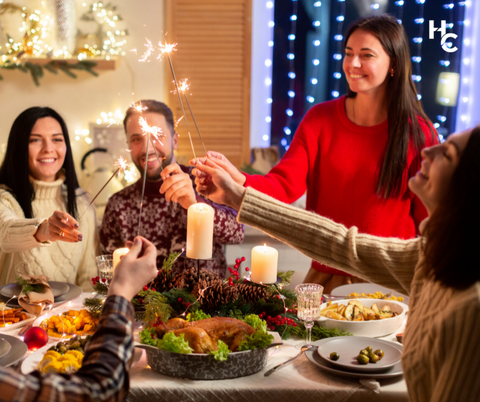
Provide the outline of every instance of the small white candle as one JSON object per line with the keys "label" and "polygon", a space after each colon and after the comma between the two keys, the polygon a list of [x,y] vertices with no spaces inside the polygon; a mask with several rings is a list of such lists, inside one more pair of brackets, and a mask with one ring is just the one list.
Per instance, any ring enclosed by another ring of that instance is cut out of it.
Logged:
{"label": "small white candle", "polygon": [[206,203],[197,203],[190,206],[188,210],[186,257],[194,259],[209,259],[212,257],[213,239],[214,213],[214,209]]}
{"label": "small white candle", "polygon": [[113,251],[113,269],[115,270],[116,267],[120,261],[123,256],[127,254],[130,250],[127,248],[120,248]]}
{"label": "small white candle", "polygon": [[276,283],[277,279],[278,252],[275,248],[264,245],[262,246],[257,246],[252,249],[251,258],[251,281],[258,283],[263,283],[267,284]]}

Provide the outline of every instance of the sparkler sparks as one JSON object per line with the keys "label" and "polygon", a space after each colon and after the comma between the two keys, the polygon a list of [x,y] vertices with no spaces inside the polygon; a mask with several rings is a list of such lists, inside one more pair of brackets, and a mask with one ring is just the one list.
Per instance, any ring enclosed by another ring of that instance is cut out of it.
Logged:
{"label": "sparkler sparks", "polygon": [[94,202],[95,200],[104,189],[115,176],[118,173],[123,169],[124,170],[128,168],[129,166],[126,159],[124,159],[121,155],[116,162],[114,164],[117,168],[117,169],[105,184],[98,192],[89,204],[85,210],[79,218],[79,220],[81,219],[88,209]]}
{"label": "sparkler sparks", "polygon": [[142,105],[140,101],[138,104],[132,103],[130,106],[130,108],[132,108],[139,113],[143,113],[141,112],[148,110],[148,107],[142,107]]}
{"label": "sparkler sparks", "polygon": [[140,62],[144,62],[147,61],[155,49],[155,48],[150,41],[146,38],[147,42],[148,43],[144,45],[148,48],[139,60]]}
{"label": "sparkler sparks", "polygon": [[161,128],[156,126],[149,126],[148,122],[147,121],[144,117],[140,116],[139,121],[141,128],[144,133],[144,135],[149,134],[153,135],[162,145],[164,144],[160,141],[159,135],[160,136],[164,137],[164,135]]}

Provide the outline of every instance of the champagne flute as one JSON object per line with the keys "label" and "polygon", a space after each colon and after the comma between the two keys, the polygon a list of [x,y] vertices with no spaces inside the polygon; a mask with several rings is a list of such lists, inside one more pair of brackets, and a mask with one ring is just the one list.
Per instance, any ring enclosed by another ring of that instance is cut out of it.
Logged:
{"label": "champagne flute", "polygon": [[317,284],[307,283],[306,283],[295,286],[295,291],[297,298],[297,314],[298,318],[304,321],[304,324],[307,331],[306,338],[306,345],[311,345],[311,338],[312,328],[316,319],[317,321],[320,317],[321,306],[323,290],[323,286]]}

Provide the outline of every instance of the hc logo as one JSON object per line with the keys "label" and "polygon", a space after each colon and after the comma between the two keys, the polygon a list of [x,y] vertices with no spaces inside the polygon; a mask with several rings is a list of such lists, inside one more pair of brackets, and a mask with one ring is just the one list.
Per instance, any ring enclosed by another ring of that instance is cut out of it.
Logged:
{"label": "hc logo", "polygon": [[459,49],[456,47],[448,47],[446,41],[447,39],[451,38],[455,39],[459,36],[458,35],[454,33],[446,33],[446,22],[445,20],[441,20],[441,24],[440,28],[436,28],[434,25],[434,21],[433,20],[429,20],[429,39],[434,39],[434,35],[435,31],[439,31],[441,34],[441,45],[444,51],[450,53],[455,52]]}

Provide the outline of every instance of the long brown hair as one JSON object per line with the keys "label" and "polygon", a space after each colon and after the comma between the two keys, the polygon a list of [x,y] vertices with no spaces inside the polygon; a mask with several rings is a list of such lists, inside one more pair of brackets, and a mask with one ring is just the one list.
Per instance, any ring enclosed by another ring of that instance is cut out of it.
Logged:
{"label": "long brown hair", "polygon": [[469,287],[480,280],[480,255],[479,251],[480,236],[478,235],[480,228],[480,126],[477,126],[472,132],[466,147],[462,154],[458,165],[453,175],[445,196],[430,218],[424,232],[426,240],[425,247],[425,269],[444,285],[458,289],[464,289]]}
{"label": "long brown hair", "polygon": [[[425,137],[418,120],[419,116],[428,124],[433,141],[435,136],[435,132],[418,99],[416,89],[412,79],[412,71],[408,41],[404,28],[393,16],[385,15],[370,17],[358,20],[350,27],[345,38],[345,46],[353,32],[359,29],[372,33],[380,42],[384,50],[390,58],[394,72],[393,77],[388,73],[386,91],[388,115],[388,139],[376,188],[376,193],[383,198],[399,197],[403,181],[409,178],[404,173],[407,163],[407,155],[411,138],[418,156],[414,162],[420,164],[420,152],[425,144]],[[356,93],[348,87],[348,97],[355,97]]]}

